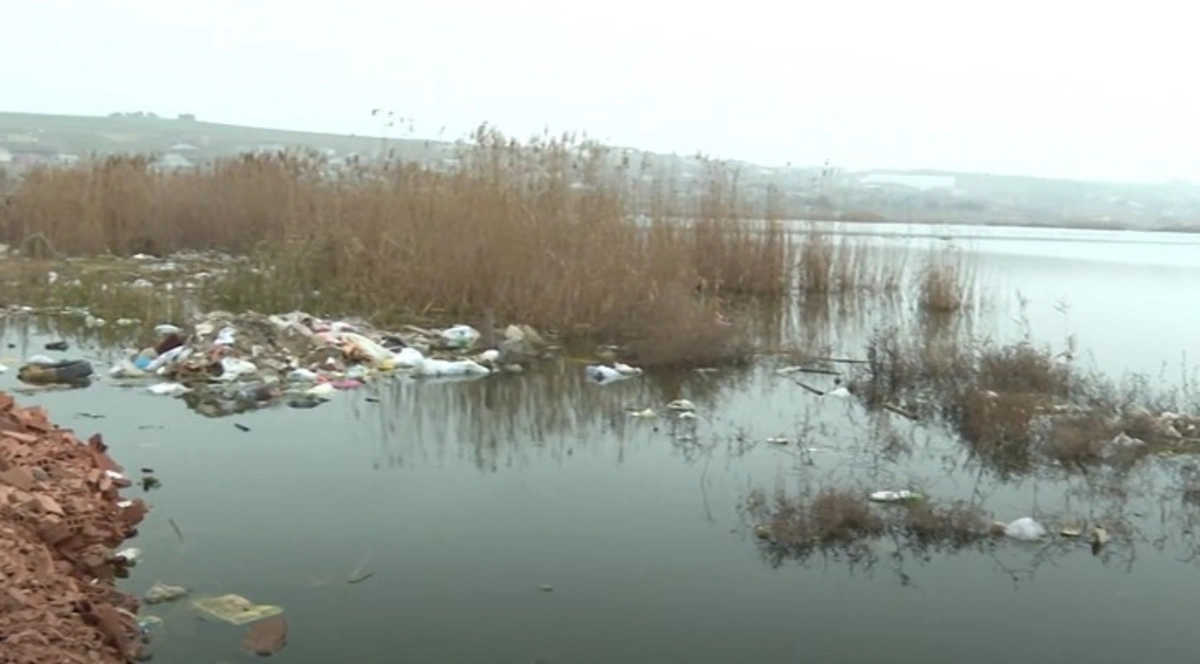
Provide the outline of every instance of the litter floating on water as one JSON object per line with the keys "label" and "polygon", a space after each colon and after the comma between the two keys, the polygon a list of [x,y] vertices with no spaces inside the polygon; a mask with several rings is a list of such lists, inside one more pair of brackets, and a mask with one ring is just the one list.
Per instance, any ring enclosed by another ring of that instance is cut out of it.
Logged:
{"label": "litter floating on water", "polygon": [[694,412],[696,408],[695,404],[691,401],[687,399],[676,399],[667,404],[668,409],[679,412]]}
{"label": "litter floating on water", "polygon": [[116,552],[113,557],[122,559],[130,566],[135,566],[140,560],[142,556],[142,551],[135,547],[129,547]]}
{"label": "litter floating on water", "polygon": [[156,383],[146,387],[145,391],[151,394],[161,396],[180,396],[191,391],[188,387],[179,383]]}
{"label": "litter floating on water", "polygon": [[181,586],[173,586],[159,583],[155,583],[143,596],[143,601],[148,604],[155,604],[175,601],[187,596],[190,591],[187,587]]}
{"label": "litter floating on water", "polygon": [[263,656],[268,656],[278,653],[286,646],[288,633],[288,624],[284,616],[274,616],[255,623],[249,627],[240,644],[242,649],[252,654]]}
{"label": "litter floating on water", "polygon": [[1006,524],[997,524],[1003,528],[1004,535],[1020,541],[1037,541],[1045,537],[1047,531],[1043,525],[1029,517],[1023,517]]}
{"label": "litter floating on water", "polygon": [[638,376],[642,374],[642,369],[633,367],[621,363],[617,363],[611,366],[601,364],[589,365],[585,367],[585,375],[594,382],[604,384]]}
{"label": "litter floating on water", "polygon": [[222,596],[203,598],[194,600],[192,604],[203,613],[233,625],[243,625],[267,618],[280,615],[284,612],[281,607],[273,605],[261,605],[255,604],[246,598],[235,594],[227,594]]}
{"label": "litter floating on water", "polygon": [[912,501],[922,499],[921,495],[915,492],[908,490],[883,490],[872,492],[868,497],[870,501],[884,503],[892,503]]}

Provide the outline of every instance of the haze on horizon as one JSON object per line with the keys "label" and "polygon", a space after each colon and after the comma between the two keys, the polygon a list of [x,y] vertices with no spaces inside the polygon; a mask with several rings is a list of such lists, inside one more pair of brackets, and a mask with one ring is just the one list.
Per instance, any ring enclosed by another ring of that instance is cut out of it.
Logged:
{"label": "haze on horizon", "polygon": [[1200,52],[1184,7],[1154,0],[1133,7],[1053,0],[981,4],[937,0],[787,3],[758,0],[719,4],[619,0],[583,5],[537,0],[430,2],[219,0],[202,4],[120,0],[45,0],[6,7],[6,49],[11,55],[0,83],[4,110],[72,114],[146,110],[168,115],[188,111],[207,121],[340,133],[380,134],[385,128],[369,111],[378,107],[412,119],[417,137],[461,138],[484,120],[521,139],[546,127],[556,132],[576,130],[619,145],[663,152],[704,153],[769,165],[833,163],[844,168],[929,168],[1084,179],[1200,181],[1200,93],[1190,80]]}

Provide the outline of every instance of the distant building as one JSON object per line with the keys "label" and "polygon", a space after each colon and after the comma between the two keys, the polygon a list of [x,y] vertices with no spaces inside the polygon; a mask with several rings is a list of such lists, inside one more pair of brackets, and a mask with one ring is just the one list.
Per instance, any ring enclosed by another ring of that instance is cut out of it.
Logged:
{"label": "distant building", "polygon": [[178,115],[178,121],[189,122],[196,122],[196,115],[191,113],[182,113]]}
{"label": "distant building", "polygon": [[59,153],[54,156],[54,162],[63,165],[76,165],[80,160],[80,156],[76,154],[66,153]]}
{"label": "distant building", "polygon": [[194,145],[186,143],[180,143],[173,145],[169,148],[169,152],[178,153],[195,153],[200,149]]}
{"label": "distant building", "polygon": [[13,162],[14,158],[13,154],[8,150],[0,146],[0,165],[5,164],[9,164]]}
{"label": "distant building", "polygon": [[189,159],[179,154],[169,153],[164,155],[157,160],[156,165],[159,169],[166,170],[171,170],[189,168],[194,165]]}

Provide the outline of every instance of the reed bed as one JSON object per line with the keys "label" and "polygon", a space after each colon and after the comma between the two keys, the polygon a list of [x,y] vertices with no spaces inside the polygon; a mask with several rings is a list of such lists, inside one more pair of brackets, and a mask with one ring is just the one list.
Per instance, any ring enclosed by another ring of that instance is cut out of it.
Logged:
{"label": "reed bed", "polygon": [[521,143],[484,125],[438,165],[393,160],[337,167],[315,154],[245,155],[186,170],[160,171],[148,158],[135,156],[89,160],[72,167],[35,169],[11,185],[0,213],[0,234],[9,245],[52,257],[167,255],[189,251],[218,251],[242,258],[206,295],[222,308],[270,310],[301,308],[327,313],[369,316],[383,324],[421,319],[450,319],[478,324],[489,310],[498,321],[521,322],[558,332],[563,338],[596,337],[638,343],[643,355],[671,363],[739,356],[752,336],[720,314],[744,298],[784,303],[798,291],[880,293],[898,290],[902,271],[864,245],[788,230],[782,194],[776,189],[750,190],[739,183],[737,168],[712,160],[699,180],[635,167],[624,153],[572,135],[538,137]]}

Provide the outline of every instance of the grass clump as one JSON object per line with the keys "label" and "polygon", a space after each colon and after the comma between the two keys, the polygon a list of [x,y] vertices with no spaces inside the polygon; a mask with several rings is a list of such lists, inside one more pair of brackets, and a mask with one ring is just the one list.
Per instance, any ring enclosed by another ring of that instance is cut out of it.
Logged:
{"label": "grass clump", "polygon": [[983,510],[977,506],[961,501],[956,501],[944,506],[926,501],[918,501],[908,506],[904,514],[903,528],[915,544],[926,547],[936,547],[962,548],[989,538],[989,521]]}
{"label": "grass clump", "polygon": [[763,490],[752,490],[742,505],[744,514],[756,524],[754,528],[757,539],[767,554],[777,562],[786,559],[803,559],[818,551],[847,555],[852,558],[867,557],[872,542],[890,536],[917,549],[960,549],[985,541],[989,536],[990,523],[985,512],[976,505],[960,501],[945,504],[924,499],[891,505],[878,505],[870,502],[863,491],[827,486],[811,496],[795,496],[779,490],[771,499]]}
{"label": "grass clump", "polygon": [[932,254],[917,275],[916,281],[919,305],[922,311],[929,315],[942,316],[957,313],[969,307],[974,283],[974,275],[962,252],[955,249],[947,249]]}
{"label": "grass clump", "polygon": [[809,499],[793,497],[778,491],[772,504],[762,492],[753,492],[747,500],[749,514],[760,521],[756,531],[759,538],[787,555],[802,556],[818,548],[835,549],[849,546],[883,534],[886,523],[873,509],[866,497],[859,492],[835,488],[825,488]]}
{"label": "grass clump", "polygon": [[852,236],[843,236],[840,241],[835,241],[833,234],[812,227],[804,237],[797,252],[799,270],[799,290],[810,295],[835,295],[843,297],[851,295],[894,295],[903,288],[907,255]]}

